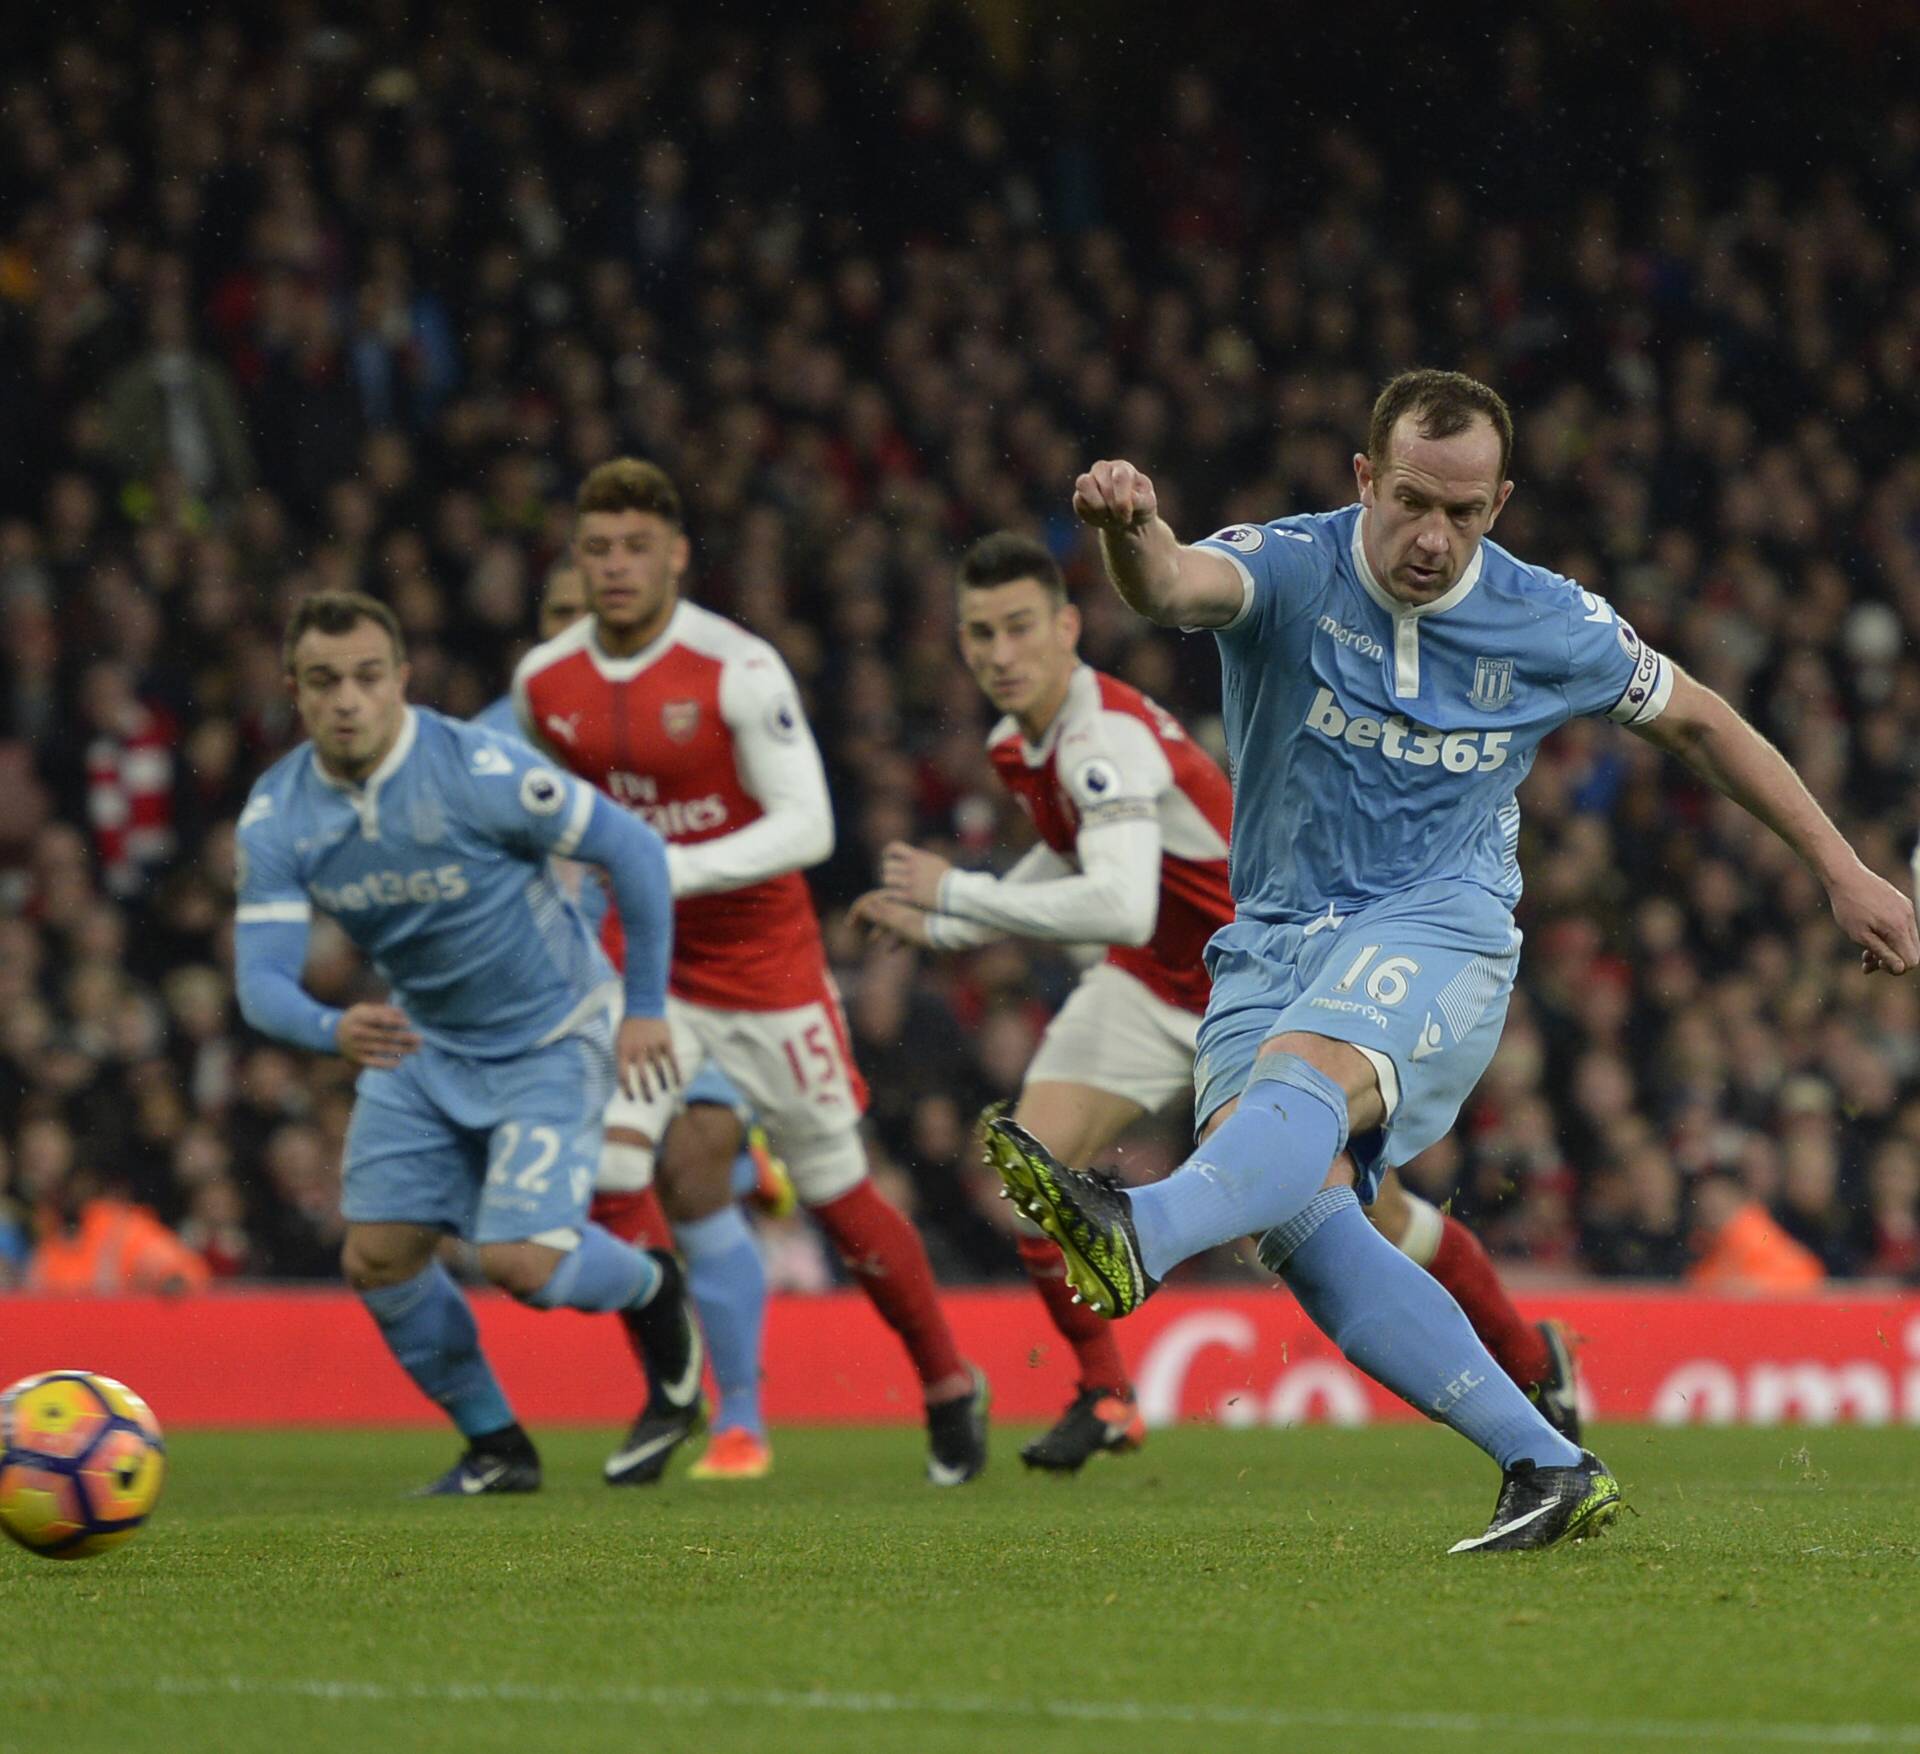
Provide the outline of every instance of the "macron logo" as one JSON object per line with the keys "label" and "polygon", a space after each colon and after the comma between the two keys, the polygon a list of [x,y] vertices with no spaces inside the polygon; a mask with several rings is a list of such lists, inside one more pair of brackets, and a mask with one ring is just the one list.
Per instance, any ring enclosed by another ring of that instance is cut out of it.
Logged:
{"label": "macron logo", "polygon": [[477,776],[511,777],[515,770],[511,757],[502,750],[489,746],[484,746],[474,750],[471,764],[472,772]]}
{"label": "macron logo", "polygon": [[1362,657],[1376,660],[1384,657],[1384,648],[1381,643],[1364,633],[1341,624],[1331,615],[1323,615],[1318,624],[1319,630],[1326,633],[1342,646],[1353,649]]}

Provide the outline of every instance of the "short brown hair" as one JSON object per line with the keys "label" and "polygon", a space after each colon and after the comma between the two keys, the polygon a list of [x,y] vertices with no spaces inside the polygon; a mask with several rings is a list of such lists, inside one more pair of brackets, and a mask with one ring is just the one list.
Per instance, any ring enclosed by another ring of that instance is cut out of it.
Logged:
{"label": "short brown hair", "polygon": [[1507,480],[1514,440],[1513,418],[1503,398],[1495,390],[1463,373],[1428,368],[1407,371],[1395,377],[1383,388],[1372,409],[1366,453],[1377,469],[1386,463],[1393,429],[1400,417],[1410,412],[1417,416],[1417,429],[1424,439],[1445,439],[1467,430],[1477,415],[1487,418],[1500,438],[1499,482]]}
{"label": "short brown hair", "polygon": [[1042,542],[1018,532],[998,531],[979,539],[967,551],[959,565],[958,582],[961,589],[990,588],[1030,577],[1039,583],[1058,608],[1067,602],[1068,596],[1062,571],[1050,550]]}
{"label": "short brown hair", "polygon": [[682,501],[672,479],[657,465],[638,458],[622,457],[598,465],[584,478],[576,497],[576,514],[638,511],[657,515],[677,530],[683,526]]}
{"label": "short brown hair", "polygon": [[405,643],[402,628],[390,607],[363,592],[325,591],[311,594],[300,601],[288,623],[283,643],[283,661],[288,674],[293,673],[295,648],[306,632],[316,630],[329,635],[343,635],[364,621],[372,621],[384,629],[392,645],[395,663],[405,662]]}

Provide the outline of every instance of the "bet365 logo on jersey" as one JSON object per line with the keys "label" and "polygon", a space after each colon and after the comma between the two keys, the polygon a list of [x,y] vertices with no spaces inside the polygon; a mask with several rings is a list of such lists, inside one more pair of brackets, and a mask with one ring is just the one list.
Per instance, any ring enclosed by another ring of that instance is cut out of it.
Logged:
{"label": "bet365 logo on jersey", "polygon": [[1309,729],[1359,750],[1377,750],[1381,757],[1418,767],[1439,765],[1451,773],[1490,772],[1506,764],[1512,731],[1460,731],[1448,733],[1417,726],[1397,714],[1383,720],[1345,713],[1328,688],[1319,688],[1304,720]]}
{"label": "bet365 logo on jersey", "polygon": [[461,899],[469,893],[470,884],[461,864],[450,864],[431,869],[373,871],[338,888],[310,885],[311,900],[324,912],[335,915],[381,907],[420,905]]}

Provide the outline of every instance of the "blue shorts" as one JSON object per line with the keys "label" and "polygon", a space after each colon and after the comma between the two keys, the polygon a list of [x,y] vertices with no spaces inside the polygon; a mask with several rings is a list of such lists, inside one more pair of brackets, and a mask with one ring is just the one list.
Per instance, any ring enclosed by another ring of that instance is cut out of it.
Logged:
{"label": "blue shorts", "polygon": [[682,1106],[705,1104],[726,1108],[734,1112],[744,1124],[752,1120],[751,1106],[715,1059],[709,1056],[703,1062],[699,1070],[681,1093]]}
{"label": "blue shorts", "polygon": [[1429,884],[1339,915],[1288,926],[1237,919],[1214,935],[1204,956],[1214,984],[1198,1036],[1195,1075],[1197,1124],[1242,1093],[1261,1044],[1278,1033],[1305,1032],[1349,1043],[1366,1051],[1378,1070],[1390,1110],[1385,1126],[1348,1142],[1359,1171],[1358,1193],[1370,1204],[1385,1169],[1403,1164],[1446,1134],[1487,1067],[1500,1038],[1518,964],[1521,935],[1503,901],[1477,886],[1450,882]]}
{"label": "blue shorts", "polygon": [[614,1088],[612,1017],[598,1015],[580,1032],[511,1060],[480,1060],[423,1046],[391,1070],[367,1070],[359,1076],[345,1156],[342,1216],[354,1223],[401,1222],[444,1228],[479,1244],[520,1241],[578,1228],[585,1216],[600,1158],[603,1114]]}

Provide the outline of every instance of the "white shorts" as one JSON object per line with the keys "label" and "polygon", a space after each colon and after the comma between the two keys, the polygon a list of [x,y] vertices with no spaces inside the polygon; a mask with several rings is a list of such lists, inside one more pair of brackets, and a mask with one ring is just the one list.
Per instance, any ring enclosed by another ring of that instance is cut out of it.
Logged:
{"label": "white shorts", "polygon": [[1046,1031],[1026,1075],[1026,1083],[1053,1082],[1084,1085],[1131,1100],[1152,1113],[1191,1097],[1198,1016],[1158,996],[1136,977],[1109,963],[1102,963],[1085,973]]}
{"label": "white shorts", "polygon": [[[844,1019],[836,997],[832,996],[787,1010],[759,1012],[715,1009],[669,997],[667,1012],[682,1091],[709,1062],[718,1064],[765,1126],[776,1148],[784,1151],[808,1142],[853,1135],[866,1109],[867,1089],[851,1057]],[[678,1090],[643,1101],[618,1092],[607,1109],[606,1126],[637,1129],[657,1144],[682,1100]]]}

